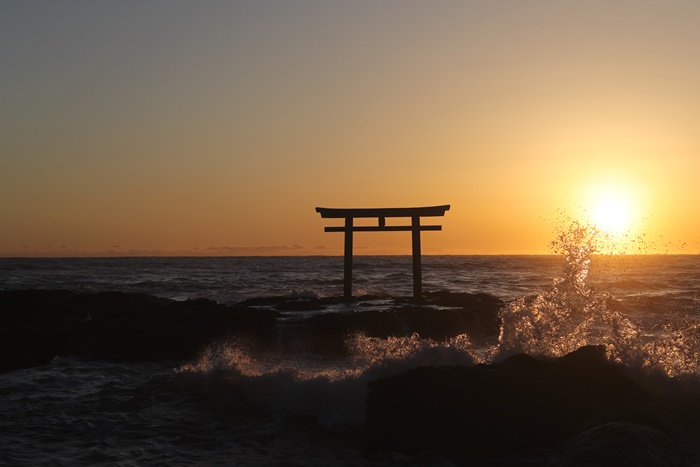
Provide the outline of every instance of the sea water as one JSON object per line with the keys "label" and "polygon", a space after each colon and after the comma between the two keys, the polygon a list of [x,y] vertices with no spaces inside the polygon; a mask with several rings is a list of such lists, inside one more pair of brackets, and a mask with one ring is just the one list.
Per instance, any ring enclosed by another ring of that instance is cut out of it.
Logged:
{"label": "sea water", "polygon": [[[437,343],[417,335],[382,339],[359,335],[347,336],[348,358],[336,359],[305,354],[257,354],[235,341],[210,346],[194,361],[125,364],[57,357],[49,365],[0,374],[0,465],[451,465],[442,455],[428,452],[415,456],[392,453],[368,458],[362,454],[362,431],[368,382],[421,365],[465,365],[496,360],[517,352],[556,357],[587,343],[606,345],[609,357],[639,371],[659,372],[672,381],[697,381],[698,370],[700,311],[700,258],[692,255],[600,255],[580,242],[558,256],[427,256],[423,258],[423,286],[425,291],[484,292],[495,295],[507,303],[500,313],[504,323],[499,337],[488,344],[472,342],[467,335]],[[0,259],[0,289],[63,289],[83,292],[116,291],[147,294],[178,300],[205,298],[228,304],[259,296],[338,296],[342,294],[342,257],[222,257],[218,258],[114,258]],[[382,297],[411,296],[411,257],[355,257],[354,295],[373,294],[381,307]]]}
{"label": "sea water", "polygon": [[[44,289],[65,289],[83,292],[114,291],[149,294],[179,300],[205,298],[228,304],[255,297],[303,294],[323,297],[343,294],[343,257],[308,256],[304,257],[212,257],[82,258],[0,258],[0,290],[33,288]],[[504,299],[509,299],[544,288],[560,267],[560,259],[552,256],[423,256],[423,289],[492,293]],[[412,260],[410,256],[355,256],[353,267],[353,295],[369,294],[399,296],[412,295]]]}

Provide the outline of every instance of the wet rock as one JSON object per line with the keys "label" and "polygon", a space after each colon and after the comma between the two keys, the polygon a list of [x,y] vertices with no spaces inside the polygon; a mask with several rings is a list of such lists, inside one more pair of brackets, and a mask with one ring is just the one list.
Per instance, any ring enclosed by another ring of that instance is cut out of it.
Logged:
{"label": "wet rock", "polygon": [[459,307],[476,315],[480,324],[482,332],[486,335],[497,335],[500,331],[501,320],[498,314],[500,309],[506,304],[502,300],[492,295],[484,293],[456,293],[447,291],[425,292],[427,303],[443,306],[455,307]]}
{"label": "wet rock", "polygon": [[567,443],[562,454],[553,459],[550,465],[554,467],[583,467],[587,466],[606,467],[632,466],[639,467],[685,467],[690,465],[688,453],[668,436],[658,429],[643,424],[626,422],[613,422],[597,426],[576,436]]}
{"label": "wet rock", "polygon": [[256,297],[245,300],[235,305],[236,309],[247,309],[254,308],[273,309],[281,311],[316,311],[325,309],[327,306],[339,303],[341,299],[336,297],[326,298],[322,298],[302,296],[297,297],[275,296],[269,297]]}
{"label": "wet rock", "polygon": [[277,312],[270,310],[242,309],[224,306],[205,299],[180,302],[139,294],[115,293],[82,294],[60,291],[25,290],[0,292],[0,332],[2,339],[0,346],[0,372],[48,363],[56,355],[120,361],[182,360],[195,357],[204,346],[215,340],[232,334],[252,336],[259,340],[273,337]]}
{"label": "wet rock", "polygon": [[477,338],[496,336],[500,330],[499,310],[503,305],[502,300],[487,294],[476,294],[440,292],[426,294],[428,299],[419,304],[398,299],[386,310],[372,310],[357,306],[359,311],[326,313],[308,317],[298,321],[312,351],[325,354],[342,355],[345,351],[345,339],[352,334],[361,333],[371,337],[385,338],[390,337],[406,337],[415,334],[437,341],[442,341],[464,334]]}
{"label": "wet rock", "polygon": [[392,337],[406,337],[415,334],[437,341],[442,341],[463,334],[467,334],[473,337],[482,337],[486,335],[482,321],[474,311],[465,309],[443,309],[411,305],[381,310],[365,310],[347,313],[328,313],[312,316],[298,321],[304,327],[300,329],[314,352],[325,354],[342,355],[345,351],[345,339],[354,334],[361,333],[371,337],[385,338]]}
{"label": "wet rock", "polygon": [[508,458],[520,456],[541,456],[562,445],[592,419],[607,414],[611,416],[623,409],[640,409],[651,397],[623,375],[620,368],[605,360],[600,347],[585,347],[564,357],[550,361],[537,359],[524,355],[514,356],[500,363],[449,367],[422,367],[371,383],[367,400],[366,449],[368,453],[396,451],[409,453],[436,451],[459,459]]}
{"label": "wet rock", "polygon": [[[182,302],[135,293],[105,292],[92,294],[63,291],[26,290],[22,291],[0,291],[0,330],[3,338],[0,344],[0,371],[48,363],[56,355],[120,361],[182,360],[195,357],[206,345],[231,335],[244,339],[250,344],[279,350],[287,347],[327,355],[346,355],[346,338],[358,333],[380,338],[410,336],[415,333],[425,338],[441,341],[466,333],[473,337],[497,335],[498,310],[503,302],[487,294],[459,294],[440,292],[431,294],[421,303],[400,299],[390,299],[365,296],[344,304],[341,310],[312,315],[305,313],[322,311],[344,302],[342,297],[283,296],[255,298],[230,306],[203,299]],[[281,311],[295,322],[280,322]]]}
{"label": "wet rock", "polygon": [[200,299],[181,302],[172,302],[145,310],[122,310],[117,313],[106,315],[98,311],[92,314],[90,320],[82,323],[72,336],[70,354],[95,359],[136,361],[181,360],[193,358],[208,344],[215,340],[235,334],[255,335],[258,339],[271,335],[277,313],[269,310],[235,310],[208,300]]}
{"label": "wet rock", "polygon": [[44,365],[52,361],[58,353],[59,343],[60,337],[54,333],[40,333],[30,330],[4,329],[0,329],[0,372],[6,371],[10,371]]}

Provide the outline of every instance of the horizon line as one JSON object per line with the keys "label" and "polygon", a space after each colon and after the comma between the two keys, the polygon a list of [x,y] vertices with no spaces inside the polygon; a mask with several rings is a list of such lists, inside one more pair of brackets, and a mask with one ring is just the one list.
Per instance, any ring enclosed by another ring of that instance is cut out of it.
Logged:
{"label": "horizon line", "polygon": [[[242,255],[204,255],[182,254],[151,254],[141,255],[137,254],[115,255],[88,254],[84,255],[10,255],[0,254],[0,259],[92,259],[151,258],[311,258],[315,257],[324,258],[343,258],[343,254],[311,254],[289,255],[280,254]],[[442,257],[446,256],[463,257],[476,257],[491,256],[495,257],[512,256],[546,256],[557,257],[562,255],[556,253],[441,253],[437,254],[422,254],[423,257]],[[700,253],[659,252],[653,253],[621,253],[592,253],[592,257],[608,256],[698,256]],[[412,257],[410,253],[405,254],[354,254],[353,257]]]}

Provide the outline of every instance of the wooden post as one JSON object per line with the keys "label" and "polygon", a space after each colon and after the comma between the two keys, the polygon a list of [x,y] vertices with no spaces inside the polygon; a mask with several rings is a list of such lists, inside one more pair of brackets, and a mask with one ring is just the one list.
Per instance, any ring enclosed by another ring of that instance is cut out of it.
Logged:
{"label": "wooden post", "polygon": [[352,274],[353,252],[353,217],[345,217],[345,233],[344,256],[344,298],[347,300],[352,298]]}
{"label": "wooden post", "polygon": [[413,272],[413,298],[417,300],[422,300],[422,278],[421,261],[420,220],[420,216],[412,216],[412,250]]}

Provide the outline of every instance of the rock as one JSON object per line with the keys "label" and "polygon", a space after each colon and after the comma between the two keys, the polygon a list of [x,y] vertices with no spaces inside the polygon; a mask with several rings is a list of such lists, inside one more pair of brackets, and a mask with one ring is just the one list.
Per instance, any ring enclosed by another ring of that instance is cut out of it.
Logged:
{"label": "rock", "polygon": [[500,331],[501,320],[498,314],[499,311],[505,304],[502,300],[492,295],[484,293],[452,293],[448,291],[438,291],[434,292],[426,292],[425,295],[428,303],[443,306],[460,307],[477,315],[481,325],[484,335],[497,335]]}
{"label": "rock", "polygon": [[659,430],[642,424],[626,422],[613,422],[597,426],[576,436],[567,443],[562,454],[554,459],[549,465],[558,467],[582,467],[586,466],[607,467],[634,466],[639,467],[684,467],[689,466],[688,455],[676,442]]}
{"label": "rock", "polygon": [[341,355],[345,353],[345,339],[352,334],[362,333],[370,337],[386,338],[391,337],[406,337],[415,334],[437,341],[443,341],[464,334],[477,338],[497,336],[501,328],[498,312],[503,305],[502,301],[488,294],[476,294],[441,292],[427,294],[427,300],[421,304],[407,304],[391,307],[385,310],[367,310],[320,314],[300,319],[298,323],[311,351],[324,354]]}
{"label": "rock", "polygon": [[[275,346],[274,350],[299,349],[326,355],[346,355],[345,339],[357,333],[379,338],[411,336],[414,332],[425,338],[441,341],[466,333],[473,337],[495,336],[498,332],[498,311],[502,304],[501,300],[486,294],[457,294],[446,292],[431,293],[422,305],[401,299],[389,300],[382,298],[382,309],[365,306],[377,297],[366,296],[355,300],[357,306],[345,311],[309,315],[305,312],[322,310],[340,304],[343,297],[283,296],[253,298],[230,307],[203,299],[181,302],[142,294],[117,292],[77,293],[65,291],[25,290],[21,291],[0,291],[0,329],[4,340],[0,344],[0,371],[48,363],[55,355],[119,361],[179,360],[192,358],[208,344],[235,334],[250,345]],[[278,321],[281,310],[295,319],[283,322]]]}
{"label": "rock", "polygon": [[0,329],[0,372],[11,371],[39,366],[47,364],[53,360],[58,354],[59,344],[59,337],[54,333],[40,333],[29,330]]}
{"label": "rock", "polygon": [[145,295],[110,292],[91,294],[81,294],[63,291],[24,290],[20,291],[0,291],[0,371],[9,371],[48,363],[56,355],[120,361],[180,360],[194,358],[209,343],[233,334],[251,336],[258,340],[271,339],[274,334],[277,311],[229,307],[204,299],[179,302]]}
{"label": "rock", "polygon": [[651,397],[623,375],[620,368],[602,358],[600,348],[584,348],[554,361],[538,360],[526,355],[514,356],[500,363],[447,367],[423,367],[372,382],[367,400],[366,436],[365,445],[368,453],[395,451],[410,453],[433,450],[458,459],[503,458],[522,456],[541,456],[562,445],[590,419],[625,409],[640,409]]}
{"label": "rock", "polygon": [[194,358],[210,342],[236,334],[242,334],[260,339],[269,338],[273,333],[277,313],[270,310],[250,310],[227,307],[205,299],[180,302],[174,301],[148,308],[136,307],[122,309],[115,313],[103,313],[97,310],[91,314],[91,319],[82,323],[72,335],[70,353],[87,358],[126,361],[136,361],[181,360]]}

